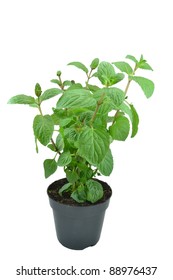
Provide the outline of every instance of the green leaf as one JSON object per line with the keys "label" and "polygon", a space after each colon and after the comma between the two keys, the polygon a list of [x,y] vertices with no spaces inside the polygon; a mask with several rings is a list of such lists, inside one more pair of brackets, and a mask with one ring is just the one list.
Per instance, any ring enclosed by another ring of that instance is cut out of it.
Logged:
{"label": "green leaf", "polygon": [[46,146],[51,150],[51,151],[56,152],[56,150],[53,144],[50,144]]}
{"label": "green leaf", "polygon": [[80,89],[76,89],[74,90],[70,90],[66,91],[58,101],[57,104],[56,108],[58,109],[67,108],[87,107],[96,106],[96,101],[88,90]]}
{"label": "green leaf", "polygon": [[[82,203],[86,201],[86,193],[84,189],[84,186],[82,185],[83,186],[79,186],[78,189],[72,192],[71,197],[72,198],[77,202],[80,203]],[[80,192],[80,187],[81,187],[81,191]]]}
{"label": "green leaf", "polygon": [[41,102],[51,98],[58,95],[58,94],[62,93],[62,90],[61,90],[57,88],[52,88],[47,90],[40,96],[40,100]]}
{"label": "green leaf", "polygon": [[52,108],[54,113],[51,115],[53,121],[55,125],[59,125],[61,120],[66,119],[67,117],[67,112],[65,110],[61,109]]}
{"label": "green leaf", "polygon": [[78,186],[77,190],[78,194],[78,198],[81,200],[86,201],[87,196],[86,191],[86,187],[85,186],[81,184],[81,185]]}
{"label": "green leaf", "polygon": [[86,184],[87,186],[87,201],[92,202],[90,203],[94,203],[96,202],[102,198],[104,193],[103,194],[103,189],[102,185],[98,182],[94,180],[90,179],[91,180],[88,180]]}
{"label": "green leaf", "polygon": [[78,168],[80,171],[80,182],[84,183],[85,184],[87,180],[92,178],[93,176],[93,171],[90,166],[89,168],[86,164],[87,163],[78,162],[77,165],[78,163]]}
{"label": "green leaf", "polygon": [[35,103],[35,101],[34,97],[25,95],[24,94],[20,94],[20,95],[13,96],[8,102],[8,104],[30,104],[28,105]]}
{"label": "green leaf", "polygon": [[86,112],[84,112],[80,114],[79,119],[81,122],[86,123],[84,122],[88,122],[92,119],[93,113],[93,111],[89,111],[89,110]]}
{"label": "green leaf", "polygon": [[115,62],[111,63],[114,64],[119,70],[128,74],[129,75],[133,74],[133,70],[129,64],[125,62],[119,61],[121,62]]}
{"label": "green leaf", "polygon": [[113,102],[112,101],[109,97],[105,97],[104,100],[104,102],[100,105],[98,110],[98,114],[101,114],[97,117],[100,118],[102,116],[106,115],[106,118],[108,113],[108,112],[112,111],[114,108]]}
{"label": "green leaf", "polygon": [[67,170],[65,171],[66,173],[67,180],[70,181],[68,182],[74,184],[79,178],[78,174],[74,171]]}
{"label": "green leaf", "polygon": [[53,121],[54,125],[59,125],[60,119],[57,115],[58,114],[54,113],[51,115],[51,117]]}
{"label": "green leaf", "polygon": [[[34,103],[28,105],[33,108],[37,108],[38,109],[39,108],[38,104]],[[36,102],[37,102],[37,101],[36,100]]]}
{"label": "green leaf", "polygon": [[111,126],[110,126],[109,130],[111,135],[114,140],[125,141],[128,136],[130,130],[130,126],[129,121],[126,117],[122,116],[118,116],[115,121],[113,125]]}
{"label": "green leaf", "polygon": [[90,77],[97,77],[98,79],[98,73],[96,72]]}
{"label": "green leaf", "polygon": [[61,133],[59,133],[56,139],[56,146],[58,150],[59,151],[63,150],[64,146],[64,141],[62,136]]}
{"label": "green leaf", "polygon": [[115,77],[116,73],[115,75],[115,71],[114,68],[109,62],[103,61],[99,64],[97,72],[98,78],[103,85],[107,86],[111,86],[113,84],[112,82]]}
{"label": "green leaf", "polygon": [[114,106],[117,107],[121,105],[125,98],[125,94],[124,91],[121,90],[121,89],[114,87],[112,88],[110,88],[106,89],[107,96],[110,98],[113,103]]}
{"label": "green leaf", "polygon": [[108,132],[103,128],[98,128],[88,127],[86,126],[83,130],[79,136],[79,149],[78,151],[80,156],[84,157],[90,164],[96,165],[100,163],[108,151],[110,140]]}
{"label": "green leaf", "polygon": [[99,87],[95,85],[87,84],[88,89],[92,92],[95,92],[99,90],[100,88]]}
{"label": "green leaf", "polygon": [[130,120],[132,124],[132,132],[131,137],[133,137],[137,134],[139,121],[139,118],[137,113],[136,110],[132,104],[128,104],[125,102],[123,103],[119,106],[119,110],[120,110],[129,116]]}
{"label": "green leaf", "polygon": [[78,116],[79,117],[82,113],[87,112],[91,112],[91,110],[87,108],[82,108],[78,107],[76,108],[68,109],[67,111],[69,116],[73,117],[74,115],[74,117]]}
{"label": "green leaf", "polygon": [[72,192],[71,197],[72,199],[79,203],[83,203],[85,201],[82,199],[80,199],[78,195],[78,191],[76,190]]}
{"label": "green leaf", "polygon": [[85,202],[87,197],[86,193],[86,189],[84,185],[79,185],[77,189],[76,190],[72,192],[71,197],[76,201],[79,203]]}
{"label": "green leaf", "polygon": [[78,137],[79,133],[75,128],[75,126],[71,126],[69,127],[64,129],[64,138],[68,143],[68,145],[69,143],[71,147],[73,147],[77,148],[78,146]]}
{"label": "green leaf", "polygon": [[55,160],[53,159],[46,159],[43,164],[44,166],[45,178],[47,178],[53,174],[57,169],[57,164]]}
{"label": "green leaf", "polygon": [[35,141],[36,153],[39,153],[38,147],[37,138],[35,136]]}
{"label": "green leaf", "polygon": [[133,80],[140,86],[144,93],[147,98],[151,97],[153,93],[154,89],[154,83],[150,80],[142,77],[136,76],[130,76],[130,79]]}
{"label": "green leaf", "polygon": [[50,141],[53,133],[54,128],[54,124],[52,119],[50,115],[40,116],[42,115],[37,115],[34,119],[33,126],[34,134],[36,138],[40,141],[40,143],[46,146]]}
{"label": "green leaf", "polygon": [[132,114],[132,133],[131,137],[133,138],[137,133],[138,131],[139,117],[136,110],[132,104],[130,106]]}
{"label": "green leaf", "polygon": [[147,70],[152,70],[153,71],[152,67],[146,62],[140,62],[142,63],[138,63],[138,68],[144,69]]}
{"label": "green leaf", "polygon": [[82,85],[79,83],[75,83],[71,85],[66,91],[66,92],[77,89],[83,89]]}
{"label": "green leaf", "polygon": [[69,80],[65,80],[63,83],[63,86],[71,86],[72,84],[73,83]]}
{"label": "green leaf", "polygon": [[59,121],[59,125],[63,127],[64,127],[69,124],[72,120],[72,118],[63,118],[65,119],[60,119]]}
{"label": "green leaf", "polygon": [[113,76],[110,82],[110,86],[111,86],[119,82],[125,78],[123,77],[125,77],[123,73],[119,73],[115,74],[114,78]]}
{"label": "green leaf", "polygon": [[59,167],[60,166],[67,166],[72,160],[72,159],[71,155],[69,151],[65,152],[63,152],[60,156],[57,163]]}
{"label": "green leaf", "polygon": [[113,159],[112,154],[110,149],[109,148],[105,156],[102,161],[97,165],[99,166],[97,166],[100,172],[105,176],[109,176],[111,173],[113,169]]}
{"label": "green leaf", "polygon": [[93,95],[96,100],[99,101],[99,100],[104,93],[105,95],[103,101],[103,103],[108,100],[112,103],[112,107],[116,107],[116,108],[124,101],[125,97],[125,93],[121,89],[114,87],[110,87],[112,88],[106,88],[100,89],[96,92],[93,94],[95,95]]}
{"label": "green leaf", "polygon": [[132,123],[132,121],[133,121],[131,108],[129,106],[126,102],[123,102],[119,107],[118,109],[125,113],[127,115],[128,115]]}
{"label": "green leaf", "polygon": [[135,57],[131,55],[127,55],[126,58],[131,60],[137,64],[138,62],[138,61]]}
{"label": "green leaf", "polygon": [[59,190],[59,195],[60,193],[61,197],[63,192],[68,190],[72,185],[71,183],[67,183],[63,185]]}
{"label": "green leaf", "polygon": [[86,73],[88,73],[88,69],[87,68],[83,63],[79,62],[72,62],[67,65],[72,65],[82,70]]}
{"label": "green leaf", "polygon": [[61,82],[57,79],[52,79],[50,82],[57,84],[60,86],[61,86]]}
{"label": "green leaf", "polygon": [[90,67],[91,67],[92,70],[96,69],[99,63],[99,59],[97,58],[95,58],[91,63]]}

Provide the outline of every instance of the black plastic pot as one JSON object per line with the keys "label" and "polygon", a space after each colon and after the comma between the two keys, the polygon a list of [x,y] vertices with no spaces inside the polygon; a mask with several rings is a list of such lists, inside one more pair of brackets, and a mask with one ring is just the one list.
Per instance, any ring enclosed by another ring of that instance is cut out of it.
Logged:
{"label": "black plastic pot", "polygon": [[[53,211],[57,237],[60,243],[64,246],[68,248],[77,250],[81,250],[87,247],[95,245],[99,240],[105,215],[105,211],[109,205],[110,197],[104,201],[96,204],[84,206],[76,205],[67,205],[54,200],[49,196],[49,201]],[[51,189],[51,184],[48,189],[48,196],[50,187]],[[110,188],[105,182],[105,184]]]}

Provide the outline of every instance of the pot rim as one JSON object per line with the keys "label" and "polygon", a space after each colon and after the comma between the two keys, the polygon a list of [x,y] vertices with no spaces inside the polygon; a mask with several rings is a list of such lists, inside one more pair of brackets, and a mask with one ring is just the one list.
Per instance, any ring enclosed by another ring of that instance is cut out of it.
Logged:
{"label": "pot rim", "polygon": [[80,203],[76,204],[72,204],[64,203],[60,201],[56,200],[51,197],[50,198],[49,190],[54,183],[67,178],[62,178],[60,179],[59,179],[50,184],[47,189],[47,194],[49,198],[50,204],[54,204],[57,203],[57,204],[65,206],[69,208],[70,207],[82,208],[87,207],[85,208],[89,207],[93,207],[93,208],[99,205],[101,205],[109,203],[111,197],[113,192],[112,193],[112,188],[105,182],[96,178],[93,178],[93,180],[96,180],[109,186],[110,190],[111,190],[110,195],[107,199],[106,197],[105,200],[101,201],[97,201],[96,203],[84,205]]}

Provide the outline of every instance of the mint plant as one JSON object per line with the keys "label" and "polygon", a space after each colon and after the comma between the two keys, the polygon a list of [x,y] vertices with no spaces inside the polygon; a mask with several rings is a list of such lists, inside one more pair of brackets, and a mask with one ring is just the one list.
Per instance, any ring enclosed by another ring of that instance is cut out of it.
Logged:
{"label": "mint plant", "polygon": [[[141,88],[147,98],[152,96],[154,89],[154,83],[149,79],[136,75],[137,69],[152,70],[151,66],[147,62],[142,55],[138,61],[134,56],[128,55],[125,58],[132,61],[133,67],[128,63],[124,61],[120,61],[111,63],[103,61],[101,63],[97,57],[91,62],[89,70],[82,62],[72,62],[67,65],[76,66],[85,73],[86,79],[83,85],[73,80],[67,80],[63,81],[61,71],[57,71],[57,78],[50,81],[57,86],[42,92],[41,86],[37,83],[35,86],[35,97],[22,94],[13,97],[9,100],[8,104],[26,104],[38,109],[38,113],[35,117],[33,123],[33,128],[36,146],[36,150],[38,153],[38,141],[49,149],[55,154],[51,158],[44,161],[44,170],[46,179],[53,174],[58,168],[63,167],[68,182],[59,190],[59,194],[62,196],[66,193],[79,203],[87,201],[91,203],[95,203],[103,197],[103,189],[101,184],[93,178],[101,174],[105,176],[109,176],[113,169],[113,159],[110,147],[114,140],[125,141],[129,135],[133,137],[137,134],[139,121],[138,114],[133,104],[128,101],[127,93],[132,82],[136,82]],[[51,115],[42,113],[42,103],[49,99],[57,96],[60,95]],[[114,86],[121,81],[126,77],[127,81],[125,90]],[[94,85],[91,80],[96,81]]]}

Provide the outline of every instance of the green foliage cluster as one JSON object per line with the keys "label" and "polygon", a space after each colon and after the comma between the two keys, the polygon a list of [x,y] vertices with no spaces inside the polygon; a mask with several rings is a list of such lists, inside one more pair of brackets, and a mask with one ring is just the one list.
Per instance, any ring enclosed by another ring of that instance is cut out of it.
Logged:
{"label": "green foliage cluster", "polygon": [[[131,60],[132,66],[128,63],[124,61],[120,61],[111,63],[103,61],[101,63],[97,57],[91,63],[89,69],[82,62],[72,62],[68,64],[76,67],[83,71],[87,77],[84,85],[73,80],[62,80],[62,75],[61,71],[57,71],[57,78],[50,81],[57,86],[42,92],[41,86],[37,83],[35,87],[35,97],[22,94],[12,97],[8,103],[13,104],[27,104],[32,107],[37,108],[39,113],[35,117],[33,123],[33,128],[36,145],[36,150],[38,153],[38,141],[43,145],[48,147],[54,154],[53,158],[47,159],[44,162],[45,177],[47,178],[55,172],[59,167],[63,167],[68,181],[59,191],[61,196],[67,191],[74,200],[80,203],[87,201],[94,203],[103,197],[103,189],[100,183],[92,179],[98,175],[109,176],[113,169],[113,159],[110,146],[114,140],[125,141],[129,135],[133,137],[137,134],[139,121],[138,114],[133,104],[128,101],[127,92],[132,81],[136,82],[141,88],[147,98],[153,94],[154,88],[153,81],[135,74],[138,69],[153,70],[142,55],[138,61],[134,56],[127,55],[126,59]],[[42,109],[42,103],[49,99],[58,96],[59,96],[51,115],[43,114]],[[126,76],[127,84],[124,91],[115,85],[123,80]],[[91,80],[95,80],[96,84],[91,83]]]}

